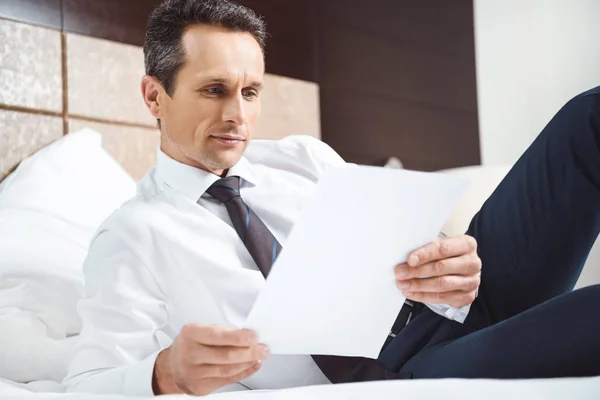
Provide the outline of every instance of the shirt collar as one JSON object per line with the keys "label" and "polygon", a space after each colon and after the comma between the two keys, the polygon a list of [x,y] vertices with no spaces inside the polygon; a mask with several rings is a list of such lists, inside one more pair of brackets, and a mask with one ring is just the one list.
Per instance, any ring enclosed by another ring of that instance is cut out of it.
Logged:
{"label": "shirt collar", "polygon": [[[173,159],[159,149],[157,156],[156,169],[163,182],[168,186],[188,197],[196,203],[200,198],[213,183],[220,179],[219,176],[195,167],[181,163]],[[258,179],[253,171],[249,161],[243,156],[236,165],[229,169],[227,176],[241,176],[241,186],[256,186],[258,183]]]}

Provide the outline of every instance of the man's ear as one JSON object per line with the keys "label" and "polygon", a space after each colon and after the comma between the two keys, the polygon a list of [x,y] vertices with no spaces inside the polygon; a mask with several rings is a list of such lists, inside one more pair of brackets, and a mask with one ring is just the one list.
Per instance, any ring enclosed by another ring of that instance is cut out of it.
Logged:
{"label": "man's ear", "polygon": [[148,75],[144,75],[141,81],[141,90],[143,97],[145,103],[151,114],[158,120],[162,117],[160,100],[162,96],[165,92],[160,82],[154,77]]}

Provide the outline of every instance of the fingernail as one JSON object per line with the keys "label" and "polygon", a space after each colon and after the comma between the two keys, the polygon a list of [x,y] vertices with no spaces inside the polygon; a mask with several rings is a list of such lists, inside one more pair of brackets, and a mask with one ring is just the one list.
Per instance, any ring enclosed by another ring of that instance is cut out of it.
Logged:
{"label": "fingernail", "polygon": [[270,351],[268,347],[263,345],[260,351],[261,356],[264,360],[265,359],[270,355]]}
{"label": "fingernail", "polygon": [[409,257],[408,263],[410,266],[414,266],[418,265],[419,261],[419,257],[415,255],[413,255]]}
{"label": "fingernail", "polygon": [[400,278],[404,278],[408,276],[408,268],[405,266],[399,266],[397,269],[397,277]]}
{"label": "fingernail", "polygon": [[414,293],[415,292],[410,292],[406,291],[408,292],[403,292],[403,294],[405,297],[409,297],[413,295]]}
{"label": "fingernail", "polygon": [[410,286],[410,282],[406,281],[402,281],[398,282],[398,288],[402,290],[408,289]]}

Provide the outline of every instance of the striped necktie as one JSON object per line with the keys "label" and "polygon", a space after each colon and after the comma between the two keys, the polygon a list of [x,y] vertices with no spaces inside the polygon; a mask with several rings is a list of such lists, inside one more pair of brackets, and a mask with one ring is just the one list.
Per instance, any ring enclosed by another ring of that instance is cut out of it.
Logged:
{"label": "striped necktie", "polygon": [[242,199],[240,195],[240,176],[231,176],[221,179],[214,183],[206,192],[225,205],[235,229],[261,272],[266,277],[270,271],[273,264],[281,249],[281,245],[262,221],[248,206]]}
{"label": "striped necktie", "polygon": [[[240,176],[230,176],[217,181],[205,191],[214,198],[225,205],[234,227],[262,274],[266,278],[277,256],[281,250],[281,246],[267,227],[242,199],[240,195]],[[317,355],[312,356],[317,365],[332,383],[389,379],[398,379],[399,376],[385,369],[374,360],[356,357],[348,357]]]}

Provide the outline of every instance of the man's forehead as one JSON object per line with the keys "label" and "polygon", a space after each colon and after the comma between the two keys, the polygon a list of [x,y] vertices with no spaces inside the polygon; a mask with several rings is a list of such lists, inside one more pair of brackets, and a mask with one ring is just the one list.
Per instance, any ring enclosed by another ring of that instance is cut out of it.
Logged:
{"label": "man's forehead", "polygon": [[182,37],[182,46],[187,58],[191,60],[208,60],[225,57],[246,58],[252,59],[257,58],[262,58],[262,51],[259,44],[251,34],[243,32],[235,32],[218,26],[200,25],[194,25],[187,28]]}
{"label": "man's forehead", "polygon": [[233,32],[218,27],[202,25],[198,25],[190,28],[186,31],[182,39],[182,43],[185,54],[185,63],[182,69],[183,74],[188,76],[193,75],[194,79],[204,81],[212,79],[219,79],[238,82],[242,79],[246,85],[249,80],[261,84],[265,70],[263,55],[260,47],[252,35],[238,32]]}

